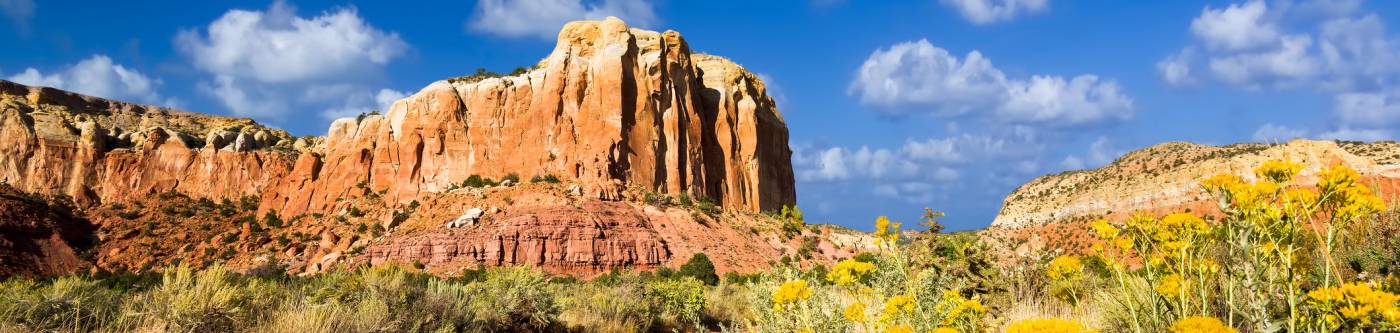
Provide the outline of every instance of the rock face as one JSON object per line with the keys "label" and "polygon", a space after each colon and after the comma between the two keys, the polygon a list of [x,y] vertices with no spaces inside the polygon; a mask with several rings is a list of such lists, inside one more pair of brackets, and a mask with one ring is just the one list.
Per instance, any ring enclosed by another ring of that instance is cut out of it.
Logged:
{"label": "rock face", "polygon": [[[149,193],[175,191],[213,198],[232,198],[257,194],[292,170],[294,154],[272,150],[278,147],[290,152],[291,137],[284,132],[259,126],[251,120],[189,113],[156,107],[106,100],[48,88],[28,87],[0,80],[0,182],[10,183],[22,191],[68,195],[79,205],[107,201],[123,202]],[[200,138],[212,139],[202,143]]]}
{"label": "rock face", "polygon": [[80,253],[92,248],[96,241],[93,232],[95,228],[91,223],[58,205],[48,204],[46,199],[28,196],[7,185],[0,184],[0,278],[18,275],[25,276],[41,276],[74,273],[93,264],[80,257]]}
{"label": "rock face", "polygon": [[[637,30],[613,18],[568,23],[562,30],[553,53],[530,69],[515,75],[477,75],[438,81],[397,102],[385,113],[335,120],[324,137],[296,137],[245,119],[191,113],[0,81],[0,181],[24,192],[62,195],[97,212],[99,227],[115,236],[102,242],[95,264],[100,268],[135,269],[192,258],[236,262],[284,261],[299,272],[317,272],[343,263],[424,262],[434,269],[460,264],[531,264],[553,272],[588,274],[618,268],[672,266],[698,252],[708,252],[722,271],[760,270],[795,246],[772,235],[762,212],[796,204],[787,127],[759,77],[723,57],[693,54],[679,33]],[[654,194],[685,196],[724,207],[724,213],[649,206],[638,202]],[[451,191],[473,176],[503,179],[510,175],[559,181]],[[473,202],[477,217],[461,218],[465,202]]]}
{"label": "rock face", "polygon": [[1200,181],[1223,172],[1236,174],[1248,180],[1254,180],[1253,169],[1268,160],[1288,160],[1307,164],[1297,180],[1304,183],[1316,182],[1315,175],[1324,168],[1336,164],[1343,164],[1359,171],[1363,176],[1363,182],[1379,188],[1381,196],[1387,199],[1400,188],[1400,145],[1393,142],[1367,143],[1297,140],[1280,145],[1240,144],[1217,147],[1181,142],[1164,143],[1126,154],[1114,162],[1099,169],[1076,171],[1040,177],[1027,183],[1008,195],[1001,210],[993,223],[993,227],[1014,228],[1039,226],[1075,218],[1100,216],[1123,217],[1135,211],[1161,212],[1190,209],[1196,212],[1211,212],[1217,209],[1213,196],[1200,188]]}
{"label": "rock face", "polygon": [[519,209],[508,215],[490,222],[452,229],[434,231],[398,237],[390,241],[372,245],[366,251],[371,264],[377,265],[390,261],[431,265],[454,264],[467,267],[477,266],[528,265],[543,267],[555,273],[589,274],[614,269],[659,267],[671,258],[670,250],[645,216],[625,203],[592,200],[577,208],[569,206],[531,207]]}
{"label": "rock face", "polygon": [[620,199],[630,190],[708,198],[728,209],[754,212],[796,204],[786,126],[758,77],[722,57],[693,55],[680,33],[633,30],[617,18],[601,21],[578,21],[564,26],[554,52],[525,74],[499,77],[467,77],[434,82],[416,94],[394,103],[388,113],[335,121],[324,138],[295,138],[244,119],[202,115],[88,97],[47,88],[33,88],[0,80],[0,179],[25,191],[66,194],[81,203],[120,202],[151,193],[171,191],[217,199],[255,195],[260,197],[259,212],[274,212],[284,217],[334,210],[339,199],[381,190],[388,201],[401,203],[443,191],[473,175],[489,177],[553,175],[581,186],[581,192],[593,198]]}

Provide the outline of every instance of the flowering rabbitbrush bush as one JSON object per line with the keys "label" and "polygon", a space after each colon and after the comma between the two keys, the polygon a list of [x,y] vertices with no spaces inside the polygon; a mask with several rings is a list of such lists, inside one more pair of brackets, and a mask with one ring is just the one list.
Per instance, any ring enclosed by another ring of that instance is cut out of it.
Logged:
{"label": "flowering rabbitbrush bush", "polygon": [[881,216],[876,221],[877,254],[859,256],[866,259],[847,259],[839,262],[826,274],[815,279],[806,279],[801,269],[793,267],[779,267],[768,280],[754,285],[753,307],[760,309],[752,320],[735,328],[744,331],[777,332],[981,332],[990,329],[985,320],[988,309],[981,303],[981,295],[959,286],[973,285],[948,274],[951,269],[929,264],[927,258],[912,258],[909,252],[912,243],[901,243],[900,223]]}
{"label": "flowering rabbitbrush bush", "polygon": [[[1255,332],[1276,332],[1391,331],[1397,327],[1400,311],[1396,309],[1397,296],[1364,283],[1343,283],[1334,253],[1348,224],[1386,209],[1383,202],[1362,184],[1358,172],[1340,165],[1320,170],[1316,184],[1303,184],[1294,180],[1304,165],[1285,161],[1269,161],[1256,168],[1253,183],[1231,174],[1218,175],[1202,181],[1203,188],[1216,196],[1222,216],[1213,223],[1189,213],[1174,213],[1159,217],[1138,213],[1120,225],[1098,220],[1090,226],[1102,242],[1093,249],[1108,265],[1119,287],[1111,297],[1127,311],[1109,324],[1130,332],[1233,332],[1237,329]],[[1149,295],[1142,295],[1136,281],[1144,281],[1151,287]]]}

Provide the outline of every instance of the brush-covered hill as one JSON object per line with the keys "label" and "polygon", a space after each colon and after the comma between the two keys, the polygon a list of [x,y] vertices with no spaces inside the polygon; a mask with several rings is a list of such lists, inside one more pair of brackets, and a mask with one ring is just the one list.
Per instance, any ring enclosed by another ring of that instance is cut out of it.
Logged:
{"label": "brush-covered hill", "polygon": [[1123,219],[1135,212],[1142,211],[1160,214],[1175,211],[1187,211],[1210,214],[1218,210],[1216,200],[1199,186],[1202,180],[1221,173],[1232,173],[1250,180],[1255,178],[1253,170],[1267,160],[1287,160],[1303,163],[1307,166],[1297,179],[1305,183],[1314,182],[1319,171],[1331,165],[1340,164],[1359,170],[1365,183],[1378,190],[1383,198],[1391,198],[1400,191],[1400,144],[1390,141],[1372,142],[1300,140],[1279,144],[1261,144],[1253,143],[1213,146],[1184,142],[1167,142],[1127,153],[1108,165],[1096,169],[1072,171],[1039,177],[1019,187],[1007,196],[999,213],[986,233],[1014,248],[1024,251],[1031,248],[1079,248],[1089,245],[1082,232],[1085,222],[1098,218]]}

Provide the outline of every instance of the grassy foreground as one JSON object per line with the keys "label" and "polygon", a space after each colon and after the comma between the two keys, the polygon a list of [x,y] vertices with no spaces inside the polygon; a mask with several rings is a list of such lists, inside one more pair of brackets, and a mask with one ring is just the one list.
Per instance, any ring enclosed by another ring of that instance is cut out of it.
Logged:
{"label": "grassy foreground", "polygon": [[438,278],[391,265],[305,277],[240,275],[218,266],[196,269],[180,267],[149,275],[70,276],[51,279],[0,281],[0,331],[287,332],[668,331],[851,332],[1400,332],[1400,245],[1398,220],[1350,168],[1338,167],[1323,169],[1316,183],[1301,184],[1293,179],[1303,165],[1275,160],[1257,168],[1255,182],[1222,174],[1202,184],[1219,198],[1221,214],[1200,216],[1184,212],[1161,215],[1140,214],[1126,221],[1097,221],[1091,226],[1098,240],[1091,253],[1030,255],[998,263],[989,248],[971,233],[941,234],[933,211],[926,216],[926,232],[900,233],[901,224],[882,217],[875,221],[880,251],[865,253],[830,267],[795,264],[787,259],[763,274],[715,276],[707,260],[698,256],[679,271],[613,273],[588,281],[551,277],[525,266],[468,271],[460,277]]}

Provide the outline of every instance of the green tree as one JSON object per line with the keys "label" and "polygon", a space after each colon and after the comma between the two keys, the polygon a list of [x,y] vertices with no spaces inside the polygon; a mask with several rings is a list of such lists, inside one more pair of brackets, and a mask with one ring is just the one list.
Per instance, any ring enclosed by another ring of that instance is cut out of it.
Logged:
{"label": "green tree", "polygon": [[703,282],[707,285],[715,285],[719,282],[719,277],[716,273],[714,266],[708,256],[703,253],[696,253],[691,257],[689,261],[680,267],[680,275],[692,277]]}

